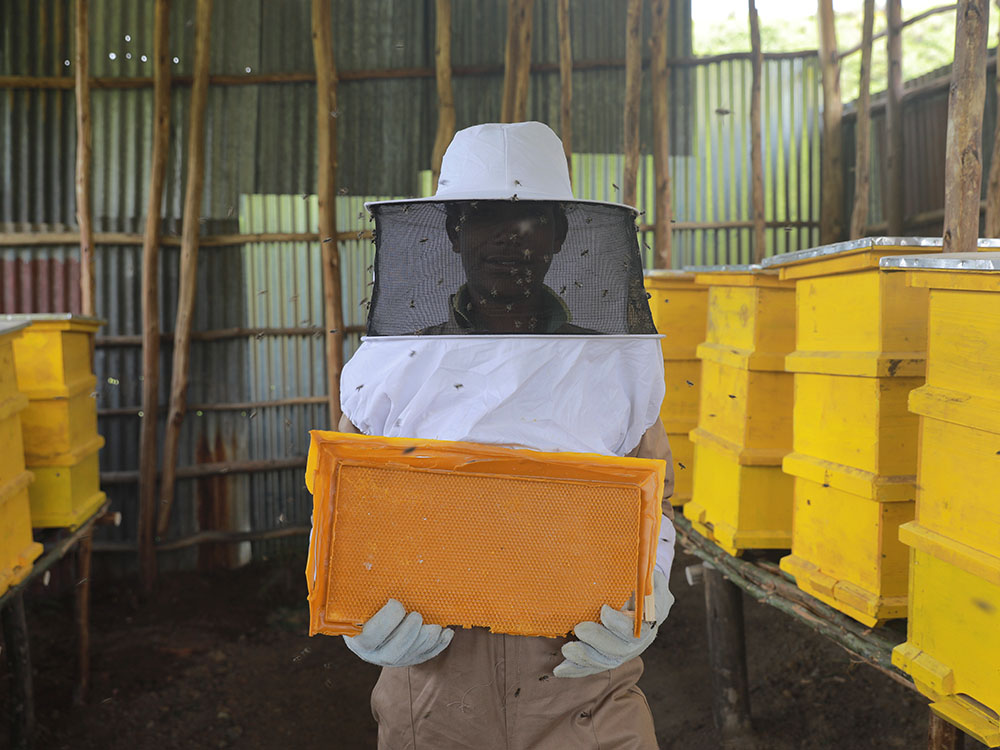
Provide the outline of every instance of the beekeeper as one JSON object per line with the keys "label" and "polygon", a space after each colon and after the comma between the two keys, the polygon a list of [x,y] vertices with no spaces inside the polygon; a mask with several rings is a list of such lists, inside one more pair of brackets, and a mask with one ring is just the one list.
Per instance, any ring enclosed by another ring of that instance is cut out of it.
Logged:
{"label": "beekeeper", "polygon": [[[634,207],[573,198],[561,141],[545,124],[528,122],[478,125],[458,132],[444,155],[436,195],[427,199],[368,203],[376,224],[375,272],[365,340],[342,372],[340,431],[388,436],[466,441],[550,450],[663,459],[667,465],[666,498],[672,493],[672,458],[659,411],[664,393],[662,355],[643,286]],[[640,638],[633,637],[633,616],[617,601],[602,607],[600,622],[580,622],[569,639],[499,635],[480,628],[454,630],[430,623],[392,599],[345,643],[362,659],[385,667],[371,696],[381,749],[496,748],[516,750],[657,748],[651,713],[637,683],[643,669],[639,655],[650,645],[673,602],[667,583],[675,539],[670,506],[665,502],[654,578],[656,622],[643,624]]]}

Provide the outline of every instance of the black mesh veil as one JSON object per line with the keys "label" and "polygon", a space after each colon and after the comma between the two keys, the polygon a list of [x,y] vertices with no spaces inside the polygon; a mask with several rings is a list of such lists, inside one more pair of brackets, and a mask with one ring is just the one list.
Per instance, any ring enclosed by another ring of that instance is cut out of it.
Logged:
{"label": "black mesh veil", "polygon": [[475,333],[570,334],[656,334],[644,289],[634,213],[628,208],[604,204],[503,200],[391,203],[372,206],[376,227],[375,273],[367,324],[368,336]]}

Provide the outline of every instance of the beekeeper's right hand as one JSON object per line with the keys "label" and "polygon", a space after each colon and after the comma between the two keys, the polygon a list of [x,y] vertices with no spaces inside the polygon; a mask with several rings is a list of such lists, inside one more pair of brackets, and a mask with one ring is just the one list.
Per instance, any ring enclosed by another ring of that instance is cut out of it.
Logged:
{"label": "beekeeper's right hand", "polygon": [[448,646],[454,634],[453,630],[432,624],[424,624],[422,616],[416,611],[407,614],[402,604],[394,598],[390,600],[365,623],[361,633],[356,636],[343,636],[348,648],[363,660],[381,666],[395,667],[412,666],[426,661],[436,656]]}

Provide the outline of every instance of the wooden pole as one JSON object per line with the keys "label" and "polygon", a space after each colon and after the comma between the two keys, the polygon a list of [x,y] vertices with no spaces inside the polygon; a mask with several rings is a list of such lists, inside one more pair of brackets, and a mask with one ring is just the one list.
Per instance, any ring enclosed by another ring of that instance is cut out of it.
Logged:
{"label": "wooden pole", "polygon": [[672,203],[669,156],[670,152],[669,101],[668,32],[670,0],[651,0],[651,73],[653,128],[653,152],[655,193],[654,232],[654,268],[672,268]]}
{"label": "wooden pole", "polygon": [[75,0],[76,14],[75,39],[76,44],[75,65],[76,123],[77,134],[75,191],[76,195],[76,213],[80,234],[80,262],[81,310],[84,315],[94,316],[95,312],[95,266],[93,254],[93,230],[91,212],[92,127],[90,101],[88,0]]}
{"label": "wooden pole", "polygon": [[750,113],[751,125],[752,210],[753,214],[753,263],[759,263],[765,256],[764,177],[763,176],[761,95],[762,57],[759,20],[755,0],[749,0],[749,18],[752,54],[752,80]]}
{"label": "wooden pole", "polygon": [[560,103],[560,134],[563,145],[571,180],[572,178],[572,50],[570,31],[569,0],[558,0],[557,13],[557,20],[559,43]]}
{"label": "wooden pole", "polygon": [[514,105],[516,86],[516,65],[519,58],[519,42],[520,36],[517,30],[519,8],[521,4],[520,0],[508,0],[507,11],[507,24],[504,63],[504,75],[501,108],[501,121],[506,123],[513,122]]}
{"label": "wooden pole", "polygon": [[636,206],[637,178],[640,155],[639,140],[639,117],[641,86],[641,42],[642,0],[628,0],[626,27],[626,64],[624,126],[624,160],[622,182],[621,202],[630,206]]}
{"label": "wooden pole", "polygon": [[904,138],[902,123],[903,80],[902,65],[902,15],[901,0],[886,0],[888,35],[887,45],[888,69],[886,116],[887,138],[887,155],[883,202],[887,223],[887,231],[890,236],[900,236],[904,234],[904,191],[905,187],[903,158]]}
{"label": "wooden pole", "polygon": [[851,219],[850,238],[855,239],[864,236],[868,221],[868,209],[870,186],[869,146],[870,138],[870,89],[874,15],[874,0],[864,0],[864,12],[862,46],[862,54],[856,124],[855,195]]}
{"label": "wooden pole", "polygon": [[531,47],[534,0],[521,0],[521,7],[519,12],[518,27],[519,32],[517,70],[515,82],[513,117],[513,122],[521,122],[526,120],[528,95],[530,86],[531,60]]}
{"label": "wooden pole", "polygon": [[156,559],[154,541],[157,518],[156,486],[157,464],[157,440],[160,370],[159,277],[161,218],[160,214],[169,146],[170,97],[169,24],[170,0],[156,0],[154,21],[154,116],[150,179],[142,252],[142,278],[141,283],[143,328],[142,337],[143,382],[142,391],[142,418],[140,440],[138,539],[140,577],[148,591],[156,574]]}
{"label": "wooden pole", "polygon": [[709,659],[712,677],[713,709],[714,722],[725,740],[748,734],[751,728],[742,598],[741,590],[713,567],[706,565],[704,573],[705,597]]}
{"label": "wooden pole", "polygon": [[[1000,237],[1000,121],[994,125],[994,139],[992,150],[991,165],[988,180],[985,200],[986,208],[984,237],[995,238]],[[1000,102],[1000,70],[995,71],[997,101]],[[1000,6],[1000,0],[997,0],[998,6]]]}
{"label": "wooden pole", "polygon": [[78,681],[74,696],[74,704],[85,706],[89,688],[90,666],[90,638],[89,629],[91,560],[92,554],[92,534],[88,533],[80,539],[76,552],[77,570],[74,600],[75,618],[77,630],[78,668]]}
{"label": "wooden pole", "polygon": [[963,750],[965,733],[940,717],[929,709],[928,736],[928,750]]}
{"label": "wooden pole", "polygon": [[963,0],[958,4],[954,60],[950,92],[946,141],[944,233],[942,247],[943,252],[974,252],[977,248],[982,170],[981,147],[986,81],[986,52],[989,0]]}
{"label": "wooden pole", "polygon": [[23,600],[23,592],[18,591],[0,609],[0,626],[2,630],[10,679],[10,691],[9,698],[11,747],[15,750],[26,750],[31,747],[35,729],[34,705],[28,631]]}
{"label": "wooden pole", "polygon": [[452,82],[451,57],[451,0],[436,0],[436,31],[435,64],[438,101],[438,125],[432,155],[432,182],[436,190],[443,156],[455,132],[455,109]]}
{"label": "wooden pole", "polygon": [[[157,528],[161,535],[166,532],[174,492],[179,434],[186,408],[186,398],[189,373],[190,343],[195,301],[199,236],[199,222],[204,180],[204,130],[210,56],[210,44],[212,0],[196,0],[194,80],[190,102],[187,168],[187,181],[184,200],[179,273],[178,280],[179,285],[169,411],[165,431],[160,505]],[[147,588],[153,581],[143,581]]]}
{"label": "wooden pole", "polygon": [[338,242],[324,240],[336,236],[337,131],[336,127],[337,89],[338,82],[333,49],[331,0],[312,0],[312,40],[317,79],[317,113],[318,203],[321,257],[323,271],[324,317],[326,328],[327,383],[329,402],[329,425],[334,430],[340,421],[340,377],[343,364],[343,320],[341,279]]}
{"label": "wooden pole", "polygon": [[824,108],[821,164],[821,216],[820,239],[823,244],[833,243],[842,239],[844,233],[842,156],[841,135],[842,102],[840,88],[840,71],[832,0],[818,0],[820,48]]}

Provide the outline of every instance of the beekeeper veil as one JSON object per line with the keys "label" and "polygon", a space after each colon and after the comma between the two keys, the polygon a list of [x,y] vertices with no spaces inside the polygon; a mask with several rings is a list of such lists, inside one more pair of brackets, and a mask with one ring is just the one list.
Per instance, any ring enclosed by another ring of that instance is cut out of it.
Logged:
{"label": "beekeeper veil", "polygon": [[344,413],[365,433],[520,445],[541,450],[567,450],[622,455],[636,446],[643,431],[655,422],[663,395],[662,356],[644,289],[634,208],[619,204],[574,199],[561,141],[544,123],[478,125],[458,132],[445,154],[436,195],[426,199],[374,202],[367,205],[375,220],[376,255],[365,342],[343,371],[341,400]]}

